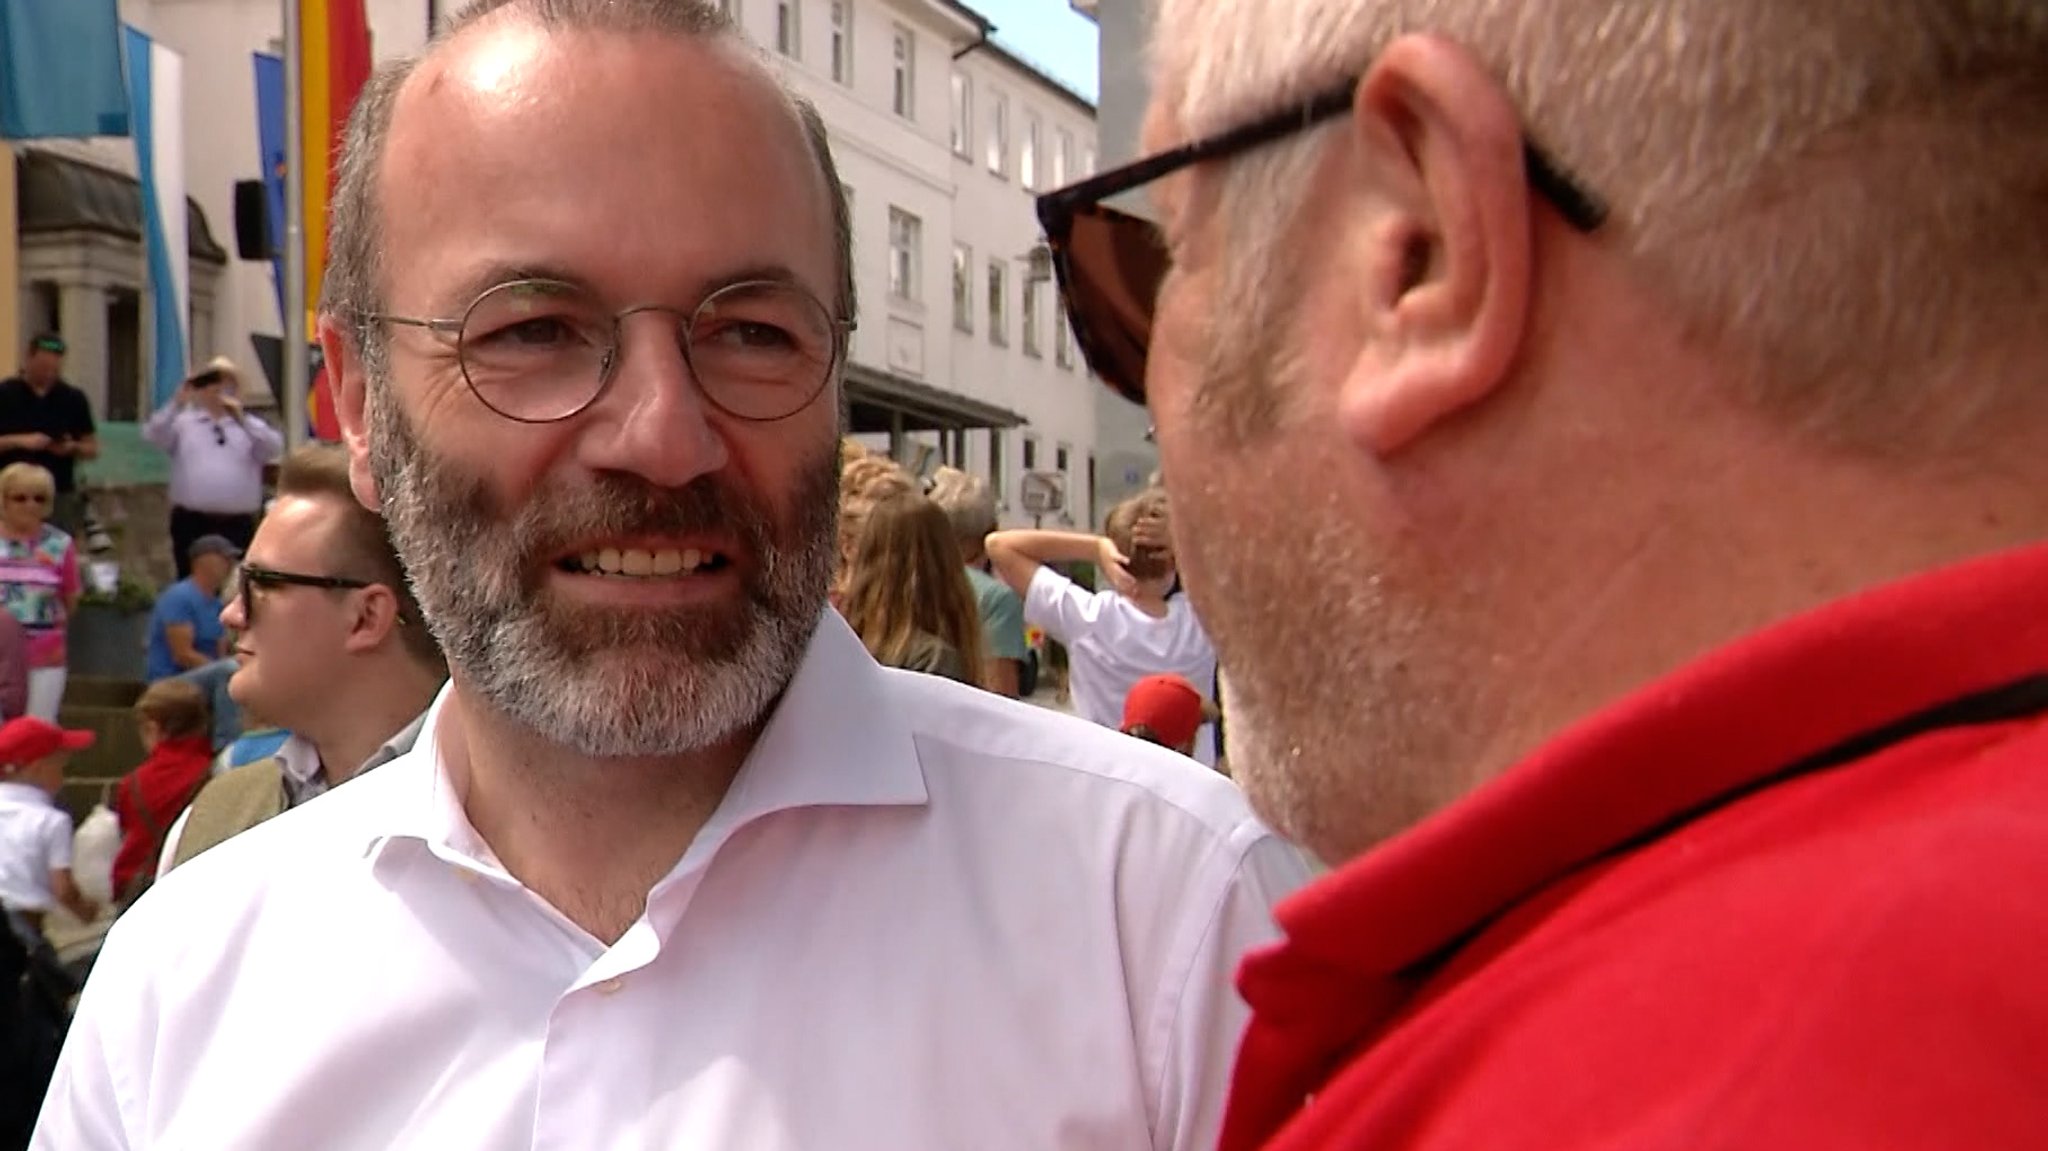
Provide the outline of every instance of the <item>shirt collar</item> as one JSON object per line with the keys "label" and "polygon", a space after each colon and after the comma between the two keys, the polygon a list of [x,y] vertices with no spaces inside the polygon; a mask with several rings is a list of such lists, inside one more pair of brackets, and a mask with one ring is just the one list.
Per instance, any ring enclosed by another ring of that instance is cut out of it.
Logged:
{"label": "shirt collar", "polygon": [[[824,610],[794,676],[721,803],[688,850],[692,858],[715,850],[733,831],[765,815],[798,808],[828,806],[919,806],[929,799],[910,726],[887,688],[886,676],[836,612]],[[396,839],[413,839],[489,864],[493,858],[469,822],[443,763],[436,734],[455,687],[452,680],[421,718],[412,749],[397,757],[419,777],[405,800],[392,806],[373,830],[371,850]]]}
{"label": "shirt collar", "polygon": [[1498,914],[1579,866],[1847,739],[1957,698],[2048,671],[2048,615],[2040,612],[2039,590],[2048,580],[2048,545],[1985,557],[1850,597],[1722,648],[1568,729],[1525,760],[1453,805],[1285,901],[1275,910],[1285,941],[1246,959],[1239,982],[1255,1013],[1240,1062],[1238,1133],[1273,1121],[1313,1088],[1314,1066],[1326,1066],[1406,999],[1413,975]]}

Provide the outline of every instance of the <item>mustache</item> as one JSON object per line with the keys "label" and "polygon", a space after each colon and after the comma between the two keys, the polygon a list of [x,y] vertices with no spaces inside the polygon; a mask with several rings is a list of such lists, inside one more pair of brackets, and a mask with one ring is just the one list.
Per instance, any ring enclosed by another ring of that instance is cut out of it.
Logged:
{"label": "mustache", "polygon": [[551,489],[535,493],[533,500],[511,521],[513,543],[521,555],[547,561],[593,536],[676,535],[717,532],[735,534],[753,555],[765,558],[773,553],[773,511],[717,475],[702,475],[679,489],[657,485],[628,474],[608,472],[572,489]]}

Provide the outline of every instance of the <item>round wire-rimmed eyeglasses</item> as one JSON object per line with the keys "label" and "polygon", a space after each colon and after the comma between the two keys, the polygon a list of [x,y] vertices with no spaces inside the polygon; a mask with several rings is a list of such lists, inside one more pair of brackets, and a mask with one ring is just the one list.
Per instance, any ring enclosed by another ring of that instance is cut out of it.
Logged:
{"label": "round wire-rimmed eyeglasses", "polygon": [[813,294],[791,283],[770,280],[734,282],[711,293],[690,312],[651,303],[613,311],[583,286],[551,279],[520,279],[493,286],[479,295],[458,318],[424,318],[371,312],[365,319],[425,329],[454,342],[462,375],[475,397],[497,415],[521,423],[552,423],[572,418],[596,402],[617,372],[624,319],[642,313],[664,313],[675,319],[677,344],[707,402],[731,417],[749,422],[773,422],[799,413],[823,391],[842,362],[853,321],[836,318]]}

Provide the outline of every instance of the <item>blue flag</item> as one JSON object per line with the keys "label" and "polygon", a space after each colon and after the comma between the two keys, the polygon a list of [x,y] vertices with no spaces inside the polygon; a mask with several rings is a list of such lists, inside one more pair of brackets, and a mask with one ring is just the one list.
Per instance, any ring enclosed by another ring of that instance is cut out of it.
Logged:
{"label": "blue flag", "polygon": [[125,136],[130,132],[122,65],[117,0],[0,0],[0,138],[21,139],[60,137]]}

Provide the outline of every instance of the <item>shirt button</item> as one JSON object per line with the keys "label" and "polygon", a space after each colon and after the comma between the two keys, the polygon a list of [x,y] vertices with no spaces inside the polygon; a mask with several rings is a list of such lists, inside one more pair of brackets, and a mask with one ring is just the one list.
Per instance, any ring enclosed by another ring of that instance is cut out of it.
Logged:
{"label": "shirt button", "polygon": [[600,994],[606,996],[614,995],[624,988],[624,980],[618,977],[614,977],[601,982],[595,985],[595,990]]}

